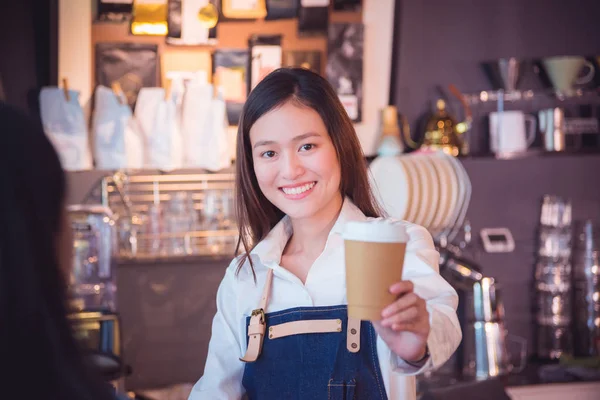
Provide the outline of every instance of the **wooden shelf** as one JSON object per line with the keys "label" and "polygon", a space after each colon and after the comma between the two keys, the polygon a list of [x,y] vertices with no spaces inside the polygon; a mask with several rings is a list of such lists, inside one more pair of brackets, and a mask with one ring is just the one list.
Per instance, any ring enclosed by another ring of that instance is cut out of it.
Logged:
{"label": "wooden shelf", "polygon": [[574,151],[575,150],[570,150],[558,152],[551,152],[538,149],[532,149],[528,151],[514,154],[509,157],[498,157],[492,153],[462,156],[457,157],[461,160],[480,159],[485,159],[501,161],[507,161],[530,158],[541,158],[564,157],[577,157],[596,156],[600,156],[600,148],[596,149],[586,149]]}
{"label": "wooden shelf", "polygon": [[201,266],[207,263],[214,262],[223,262],[225,266],[236,256],[232,253],[230,254],[225,254],[203,255],[197,254],[177,256],[143,256],[129,257],[119,256],[115,258],[115,261],[119,267],[123,267],[140,265],[189,264],[197,264]]}
{"label": "wooden shelf", "polygon": [[[553,90],[537,91],[530,90],[524,91],[504,92],[504,103],[533,102],[542,102],[550,100],[559,103],[563,102],[567,103],[582,104],[596,104],[600,102],[600,91],[596,88],[594,89],[579,89],[575,90],[574,95],[567,97],[556,94]],[[476,93],[463,95],[469,104],[476,105],[490,103],[495,105],[500,97],[501,92],[494,90],[488,90]]]}
{"label": "wooden shelf", "polygon": [[[587,149],[576,151],[571,150],[559,152],[549,152],[538,149],[533,149],[526,152],[515,154],[510,157],[504,157],[500,158],[493,154],[481,154],[462,156],[457,157],[459,160],[468,162],[471,160],[486,160],[504,162],[526,159],[543,158],[543,159],[554,158],[562,158],[595,157],[600,157],[600,148],[596,149]],[[371,155],[369,156],[365,156],[366,161],[369,163],[373,161],[378,155]],[[403,153],[407,155],[411,153]]]}
{"label": "wooden shelf", "polygon": [[[100,22],[94,22],[92,26],[92,50],[97,43],[112,42],[141,43],[157,44],[159,57],[163,54],[171,52],[189,53],[189,57],[196,57],[200,53],[211,53],[216,49],[232,48],[243,49],[248,47],[248,40],[251,35],[258,34],[272,35],[277,34],[282,35],[282,51],[318,51],[322,52],[321,61],[321,70],[324,71],[326,64],[327,36],[314,36],[304,37],[298,36],[298,20],[295,18],[269,21],[265,20],[247,20],[218,22],[217,31],[217,45],[195,46],[180,46],[167,44],[164,36],[138,36],[130,34],[129,22],[118,23]],[[330,23],[362,23],[362,11],[336,12],[331,11],[330,16]],[[92,69],[95,64],[95,55],[93,50],[92,59]],[[212,69],[208,68],[209,80]],[[93,77],[96,71],[92,70]]]}

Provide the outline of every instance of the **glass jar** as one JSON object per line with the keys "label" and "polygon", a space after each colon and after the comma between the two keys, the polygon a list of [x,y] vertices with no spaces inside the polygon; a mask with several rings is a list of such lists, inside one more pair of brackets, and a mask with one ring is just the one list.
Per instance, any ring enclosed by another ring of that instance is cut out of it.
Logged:
{"label": "glass jar", "polygon": [[73,311],[96,311],[101,310],[112,311],[116,310],[116,287],[112,269],[112,257],[107,257],[102,232],[96,229],[93,224],[86,221],[73,221],[72,225],[73,231],[73,259],[72,268],[69,279],[69,304]]}

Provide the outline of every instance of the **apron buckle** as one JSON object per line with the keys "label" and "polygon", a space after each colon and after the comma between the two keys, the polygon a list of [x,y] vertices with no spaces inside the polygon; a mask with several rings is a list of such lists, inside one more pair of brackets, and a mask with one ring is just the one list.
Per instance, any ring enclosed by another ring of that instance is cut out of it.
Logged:
{"label": "apron buckle", "polygon": [[258,316],[260,316],[259,324],[264,324],[265,318],[265,314],[263,309],[261,308],[252,310],[251,317]]}
{"label": "apron buckle", "polygon": [[257,360],[262,350],[263,339],[265,332],[265,315],[263,307],[252,311],[248,328],[248,343],[245,355],[240,360],[244,362],[253,362]]}

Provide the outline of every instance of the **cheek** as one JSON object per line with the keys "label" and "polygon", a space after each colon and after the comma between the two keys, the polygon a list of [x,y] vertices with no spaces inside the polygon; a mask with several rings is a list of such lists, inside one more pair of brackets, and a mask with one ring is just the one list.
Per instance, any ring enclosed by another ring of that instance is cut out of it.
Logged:
{"label": "cheek", "polygon": [[333,168],[334,174],[334,178],[337,182],[338,187],[339,186],[341,182],[341,168],[339,164],[337,162]]}
{"label": "cheek", "polygon": [[321,175],[329,177],[329,179],[334,180],[340,180],[341,172],[341,168],[334,149],[332,148],[327,151],[321,153],[315,163]]}
{"label": "cheek", "polygon": [[272,165],[268,165],[267,163],[258,162],[257,164],[255,161],[254,166],[255,176],[260,187],[263,192],[275,181],[277,168]]}

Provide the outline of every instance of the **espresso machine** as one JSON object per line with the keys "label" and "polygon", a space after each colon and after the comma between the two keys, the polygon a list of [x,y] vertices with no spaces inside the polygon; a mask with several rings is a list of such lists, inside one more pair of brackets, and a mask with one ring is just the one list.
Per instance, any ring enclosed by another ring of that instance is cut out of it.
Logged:
{"label": "espresso machine", "polygon": [[[459,377],[463,380],[484,380],[521,371],[525,366],[527,355],[527,346],[526,339],[508,333],[505,324],[505,315],[500,286],[494,278],[485,276],[482,272],[481,267],[472,261],[461,256],[461,252],[458,247],[449,245],[444,248],[439,248],[440,254],[440,274],[456,289],[459,296],[459,307],[457,312],[463,334],[463,339],[459,348],[451,359],[440,369],[440,374],[450,376]],[[509,348],[518,348],[518,354],[511,354]],[[510,342],[515,346],[509,346]]]}
{"label": "espresso machine", "polygon": [[113,262],[116,236],[114,230],[115,224],[112,213],[109,209],[100,205],[71,205],[67,209],[73,232],[73,262],[68,284],[68,303],[69,311],[68,318],[71,323],[74,333],[88,361],[106,381],[112,384],[118,392],[124,392],[124,378],[128,371],[122,360],[123,354],[121,339],[121,326],[116,303],[117,288],[116,283],[116,273]]}

